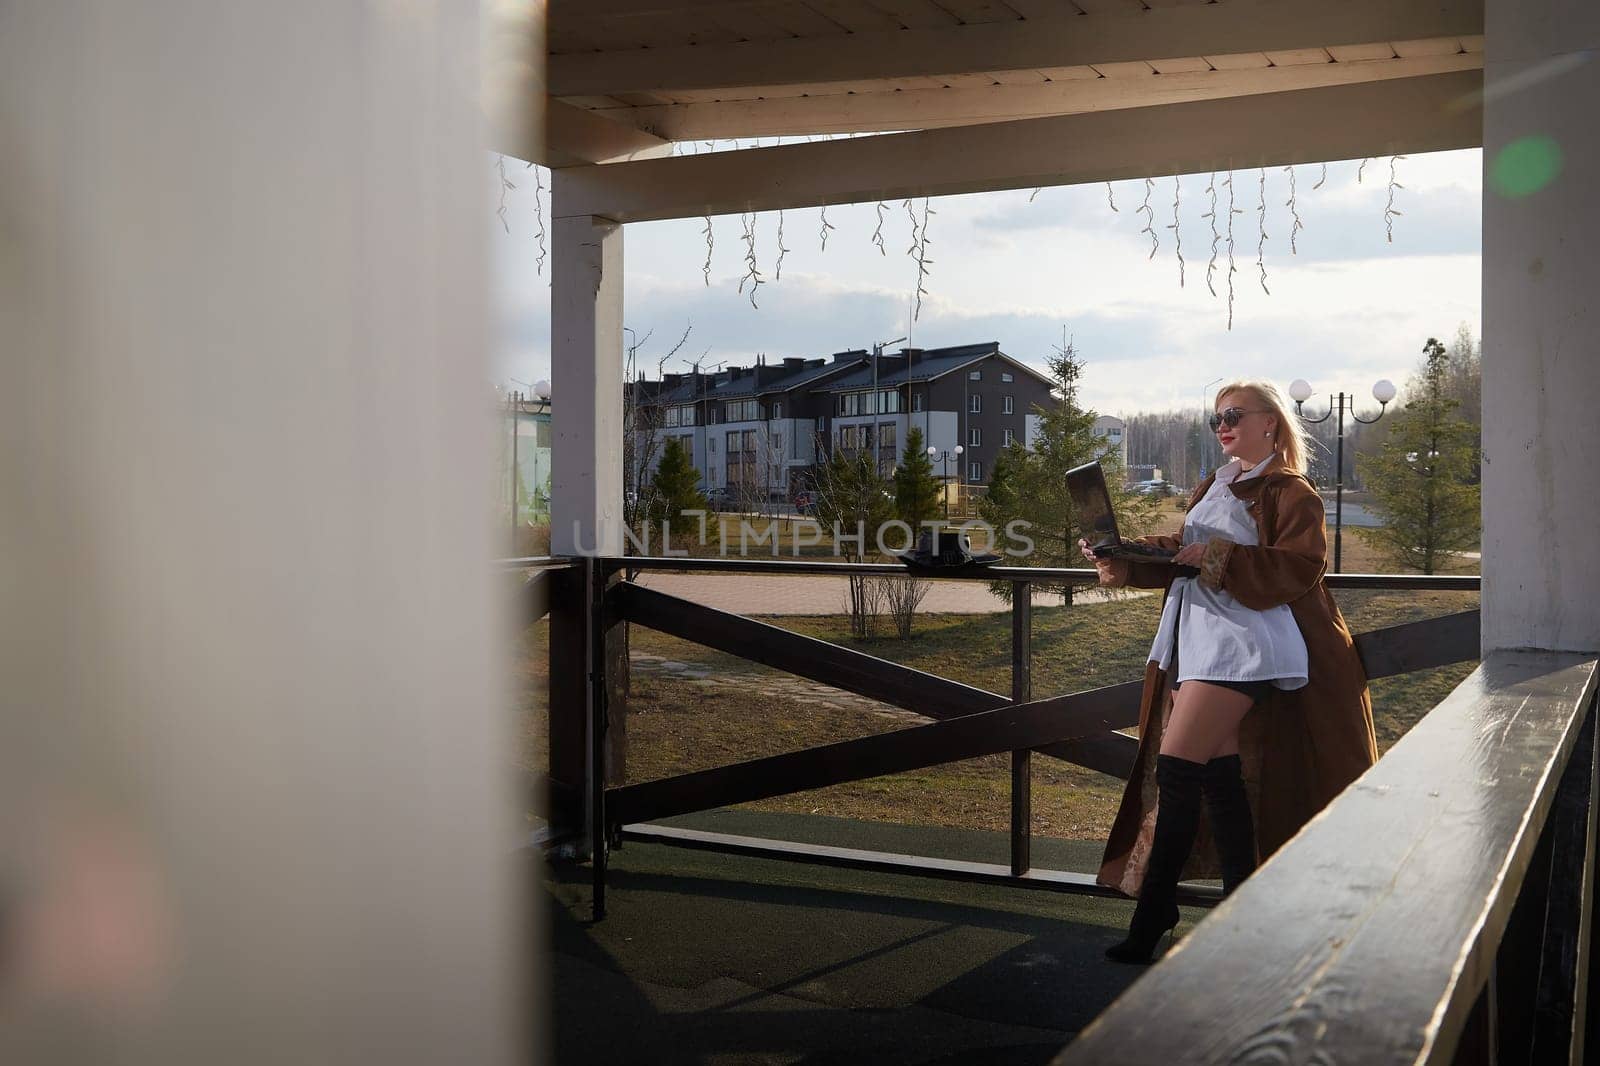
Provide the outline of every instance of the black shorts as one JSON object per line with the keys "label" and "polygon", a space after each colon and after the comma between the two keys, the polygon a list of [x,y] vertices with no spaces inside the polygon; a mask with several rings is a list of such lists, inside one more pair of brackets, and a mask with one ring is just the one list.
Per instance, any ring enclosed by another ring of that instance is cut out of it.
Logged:
{"label": "black shorts", "polygon": [[[1248,695],[1255,701],[1260,701],[1270,690],[1272,686],[1270,681],[1266,680],[1234,681],[1197,678],[1191,680],[1201,681],[1208,684],[1226,688]],[[1181,687],[1182,681],[1173,685],[1174,693]]]}

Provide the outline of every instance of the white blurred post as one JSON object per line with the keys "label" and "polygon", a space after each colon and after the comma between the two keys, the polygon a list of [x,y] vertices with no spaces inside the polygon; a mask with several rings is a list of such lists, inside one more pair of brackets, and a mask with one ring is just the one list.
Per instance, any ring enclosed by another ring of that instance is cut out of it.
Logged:
{"label": "white blurred post", "polygon": [[620,555],[623,481],[622,443],[623,425],[623,233],[622,226],[601,217],[560,217],[563,183],[560,170],[553,173],[552,282],[551,307],[552,399],[552,553],[558,555],[597,554]]}
{"label": "white blurred post", "polygon": [[519,824],[510,715],[500,697],[503,629],[490,597],[492,418],[487,418],[482,236],[494,221],[478,103],[480,28],[477,5],[417,0],[406,5],[56,2],[0,6],[0,661],[0,894],[7,1006],[0,1062],[509,1064],[528,1028],[514,960],[526,951],[509,857]]}
{"label": "white blurred post", "polygon": [[[1600,581],[1596,581],[1596,531],[1600,529],[1600,437],[1592,429],[1600,404],[1600,305],[1600,271],[1594,252],[1600,245],[1600,144],[1594,136],[1595,103],[1600,100],[1600,7],[1587,0],[1487,0],[1484,125],[1483,348],[1483,649],[1524,648],[1588,651],[1600,650]],[[1520,151],[1525,163],[1509,170],[1524,180],[1541,171],[1551,145],[1559,154],[1559,167],[1545,184],[1504,190],[1495,177]]]}

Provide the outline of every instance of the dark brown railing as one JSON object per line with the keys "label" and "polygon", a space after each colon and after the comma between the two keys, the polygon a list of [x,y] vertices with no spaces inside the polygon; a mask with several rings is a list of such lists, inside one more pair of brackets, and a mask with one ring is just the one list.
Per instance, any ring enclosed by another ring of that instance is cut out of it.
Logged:
{"label": "dark brown railing", "polygon": [[[1033,869],[1031,861],[1031,760],[1034,752],[1127,779],[1138,742],[1121,731],[1137,725],[1141,680],[1039,700],[1030,700],[1031,585],[1093,585],[1098,575],[1088,569],[997,567],[932,580],[1012,581],[1012,676],[1009,694],[980,689],[619,579],[622,571],[877,575],[905,575],[899,564],[863,564],[734,558],[586,557],[568,561],[547,559],[503,560],[505,566],[537,567],[524,586],[524,619],[531,621],[554,608],[565,615],[564,630],[588,634],[581,648],[569,635],[563,655],[552,625],[552,664],[583,656],[583,688],[557,693],[557,678],[578,673],[552,669],[551,722],[552,786],[568,785],[566,803],[553,803],[553,819],[585,826],[594,873],[594,913],[603,917],[607,847],[622,836],[748,854],[971,880],[991,880],[1058,891],[1110,894],[1086,874]],[[611,707],[619,665],[608,651],[608,633],[622,622],[630,622],[935,719],[933,723],[639,784],[605,786],[610,746],[607,737],[625,730],[625,719]],[[1012,753],[1010,864],[966,863],[747,838],[646,825],[653,820],[1008,751]],[[1473,659],[1478,655],[1478,613],[1470,611],[1358,635],[1356,641],[1371,678]],[[1328,578],[1334,588],[1477,590],[1476,576],[1339,575]],[[1214,903],[1216,890],[1186,885],[1186,901]],[[581,815],[574,785],[581,781],[584,792]]]}
{"label": "dark brown railing", "polygon": [[[1592,654],[1498,651],[1186,938],[1183,949],[1152,968],[1062,1052],[1062,1063],[1363,1062],[1585,1062],[1586,1023],[1600,999],[1590,947],[1597,914],[1593,889],[1597,834],[1596,657]],[[588,558],[504,560],[505,565],[534,568],[524,587],[523,617],[530,622],[548,612],[585,628],[583,700],[552,701],[552,759],[558,718],[581,716],[588,747],[583,771],[596,918],[604,914],[606,847],[622,837],[804,862],[1084,893],[1110,894],[1087,875],[1030,868],[1029,853],[1030,762],[1034,751],[1126,778],[1136,742],[1118,730],[1137,724],[1138,682],[1030,701],[1031,583],[1092,585],[1094,571],[997,567],[949,580],[1013,581],[1011,693],[992,693],[619,580],[621,570],[807,574],[904,574],[899,565],[738,559]],[[607,788],[607,734],[618,722],[608,710],[607,632],[626,620],[925,715],[932,724],[640,784]],[[642,823],[654,819],[1008,750],[1013,753],[1011,864],[1007,866],[747,838]],[[1379,678],[1478,657],[1478,612],[1470,611],[1357,635],[1356,642],[1369,676]],[[1477,576],[1332,575],[1335,589],[1477,590]],[[1215,903],[1215,893],[1187,885],[1188,903]],[[552,624],[553,666],[561,642]]]}

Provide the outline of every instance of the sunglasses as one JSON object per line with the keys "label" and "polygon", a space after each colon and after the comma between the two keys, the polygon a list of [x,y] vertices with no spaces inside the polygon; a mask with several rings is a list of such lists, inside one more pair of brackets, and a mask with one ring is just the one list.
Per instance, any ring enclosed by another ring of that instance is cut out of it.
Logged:
{"label": "sunglasses", "polygon": [[1224,425],[1231,429],[1237,426],[1244,416],[1250,414],[1267,412],[1247,410],[1235,407],[1229,407],[1220,412],[1209,417],[1208,422],[1210,429],[1215,433]]}

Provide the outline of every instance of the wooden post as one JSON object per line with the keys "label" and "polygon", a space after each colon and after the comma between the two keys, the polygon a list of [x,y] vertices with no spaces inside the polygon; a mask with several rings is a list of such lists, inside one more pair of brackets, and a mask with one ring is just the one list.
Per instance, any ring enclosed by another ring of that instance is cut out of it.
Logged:
{"label": "wooden post", "polygon": [[[1025,873],[1031,868],[1031,751],[1027,749],[1012,751],[1011,780],[1011,871],[1015,877]],[[1031,582],[1015,581],[1012,585],[1012,700],[1020,705],[1031,699]]]}

